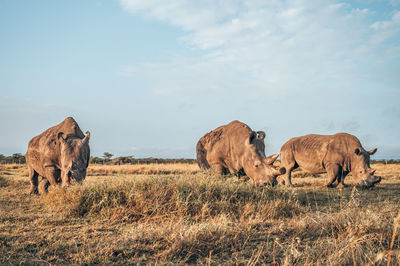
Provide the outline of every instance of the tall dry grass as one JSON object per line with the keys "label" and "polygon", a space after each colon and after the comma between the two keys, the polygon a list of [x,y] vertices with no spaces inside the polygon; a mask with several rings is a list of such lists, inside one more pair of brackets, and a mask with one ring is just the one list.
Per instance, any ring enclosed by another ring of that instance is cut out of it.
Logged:
{"label": "tall dry grass", "polygon": [[133,222],[152,219],[184,219],[195,221],[210,217],[214,217],[222,214],[233,219],[241,219],[250,215],[266,218],[275,218],[290,217],[299,212],[299,207],[293,200],[292,194],[285,191],[271,188],[260,189],[249,183],[243,183],[237,180],[227,180],[223,178],[218,178],[212,175],[198,174],[196,175],[168,176],[164,177],[156,176],[144,176],[133,179],[121,178],[108,183],[87,184],[82,187],[76,186],[66,190],[54,190],[43,197],[52,207],[65,212],[65,214],[80,217],[98,217],[105,218],[111,221],[128,221]]}
{"label": "tall dry grass", "polygon": [[[210,259],[209,254],[214,254],[214,262],[240,263],[255,261],[266,263],[272,263],[274,259],[280,264],[331,264],[335,265],[375,263],[379,254],[385,252],[377,261],[381,263],[388,258],[387,253],[391,236],[393,205],[388,203],[379,205],[370,198],[371,193],[360,191],[354,188],[344,194],[339,190],[331,190],[317,191],[258,188],[249,183],[244,183],[232,178],[226,179],[204,174],[165,177],[155,176],[143,176],[132,179],[122,178],[106,184],[89,184],[64,191],[53,191],[44,198],[51,208],[63,212],[64,216],[94,220],[105,220],[111,223],[121,223],[133,224],[124,235],[124,240],[119,243],[119,250],[127,256],[132,256],[139,260],[150,257],[152,261],[167,262],[165,261],[206,263]],[[394,259],[395,263],[400,263],[400,254],[395,252]],[[229,253],[237,253],[236,259],[230,258]],[[134,246],[143,252],[136,253]],[[272,253],[275,244],[275,255]]]}
{"label": "tall dry grass", "polygon": [[127,174],[141,174],[145,175],[164,174],[197,174],[200,170],[196,164],[182,163],[177,163],[175,164],[137,164],[133,165],[129,164],[121,165],[110,165],[94,164],[90,164],[87,170],[87,175],[104,175]]}
{"label": "tall dry grass", "polygon": [[301,187],[295,189],[254,187],[250,182],[243,182],[234,177],[216,177],[210,173],[186,172],[186,167],[171,168],[166,170],[181,172],[175,174],[160,172],[156,174],[131,174],[115,169],[115,173],[105,174],[111,168],[98,168],[96,175],[89,175],[83,185],[71,187],[65,190],[53,189],[46,195],[35,197],[28,195],[29,185],[23,169],[9,169],[0,174],[0,185],[4,180],[4,186],[0,186],[1,203],[0,218],[0,264],[134,264],[138,263],[161,264],[169,263],[178,264],[188,263],[201,264],[239,264],[254,265],[258,264],[297,265],[378,265],[390,263],[395,266],[400,264],[400,238],[394,223],[400,203],[400,169],[382,165],[376,170],[385,179],[375,188],[364,192],[351,187],[342,190],[325,188],[326,176],[299,176],[293,181]]}

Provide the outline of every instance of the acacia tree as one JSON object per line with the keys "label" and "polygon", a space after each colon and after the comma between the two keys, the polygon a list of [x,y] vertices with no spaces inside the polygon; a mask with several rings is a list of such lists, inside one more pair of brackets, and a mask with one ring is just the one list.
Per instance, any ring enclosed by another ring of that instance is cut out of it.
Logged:
{"label": "acacia tree", "polygon": [[104,152],[103,154],[103,158],[107,160],[110,160],[112,157],[114,155],[108,152]]}

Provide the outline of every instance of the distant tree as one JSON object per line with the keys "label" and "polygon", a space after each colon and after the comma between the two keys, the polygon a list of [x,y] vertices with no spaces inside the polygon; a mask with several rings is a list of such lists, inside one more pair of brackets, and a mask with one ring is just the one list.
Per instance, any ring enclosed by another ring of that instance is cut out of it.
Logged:
{"label": "distant tree", "polygon": [[104,164],[104,161],[105,159],[99,157],[95,157],[91,156],[90,159],[89,163],[90,162],[92,164]]}
{"label": "distant tree", "polygon": [[103,155],[103,157],[107,160],[111,159],[113,156],[114,155],[108,152],[104,152]]}
{"label": "distant tree", "polygon": [[19,163],[17,164],[25,163],[25,156],[20,153],[15,153],[12,155],[12,159],[13,163]]}
{"label": "distant tree", "polygon": [[134,160],[133,156],[121,156],[116,158],[115,157],[112,161],[112,164],[116,165],[127,164],[132,164]]}

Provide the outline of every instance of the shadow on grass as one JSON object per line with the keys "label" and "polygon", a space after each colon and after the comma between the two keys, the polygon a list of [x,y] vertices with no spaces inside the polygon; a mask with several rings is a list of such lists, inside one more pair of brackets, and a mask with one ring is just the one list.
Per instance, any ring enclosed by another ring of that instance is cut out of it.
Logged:
{"label": "shadow on grass", "polygon": [[0,187],[5,187],[9,186],[9,180],[8,180],[5,178],[1,176],[0,177]]}
{"label": "shadow on grass", "polygon": [[323,211],[327,209],[334,210],[339,210],[351,201],[358,201],[362,206],[371,205],[376,205],[379,201],[388,200],[392,203],[400,203],[400,184],[379,184],[378,186],[365,190],[361,190],[352,186],[347,187],[343,189],[327,188],[322,187],[318,190],[312,189],[305,189],[293,190],[299,203],[303,206],[309,206],[312,211],[317,210]]}

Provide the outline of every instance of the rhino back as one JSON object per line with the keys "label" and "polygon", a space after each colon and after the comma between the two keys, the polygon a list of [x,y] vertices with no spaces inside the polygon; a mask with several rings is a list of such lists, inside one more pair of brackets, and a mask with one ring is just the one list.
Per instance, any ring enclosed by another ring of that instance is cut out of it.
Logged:
{"label": "rhino back", "polygon": [[357,149],[364,150],[362,147],[360,142],[357,137],[354,136],[347,133],[339,133],[332,136],[332,140],[329,146],[328,152],[326,160],[331,162],[336,163],[342,166],[347,170],[351,170],[351,164],[357,163],[353,159],[355,156],[354,150]]}
{"label": "rhino back", "polygon": [[209,164],[218,163],[222,163],[225,167],[239,171],[243,166],[242,164],[244,152],[244,144],[247,137],[248,139],[252,131],[247,125],[238,121],[234,121],[226,125],[221,126],[203,136],[200,140],[207,154],[206,158]]}
{"label": "rhino back", "polygon": [[331,140],[330,136],[322,135],[310,134],[301,139],[300,144],[297,148],[296,153],[296,161],[300,161],[299,165],[302,164],[302,168],[315,173],[320,173],[325,171],[325,159],[327,155],[328,151],[328,147]]}
{"label": "rhino back", "polygon": [[42,176],[44,175],[44,167],[50,165],[60,166],[59,165],[60,149],[60,145],[58,137],[58,134],[62,132],[64,136],[64,138],[69,137],[76,137],[81,139],[85,137],[83,133],[76,122],[72,117],[69,117],[59,124],[48,129],[39,135],[32,138],[28,145],[28,149],[27,151],[26,158],[28,166],[32,168]]}
{"label": "rhino back", "polygon": [[282,146],[281,153],[281,159],[287,163],[292,160],[300,167],[311,173],[321,173],[325,172],[325,166],[328,164],[337,164],[342,166],[346,171],[350,166],[352,154],[356,147],[361,147],[359,140],[355,137],[346,133],[339,133],[334,135],[320,135],[312,134],[294,138],[290,140]]}

